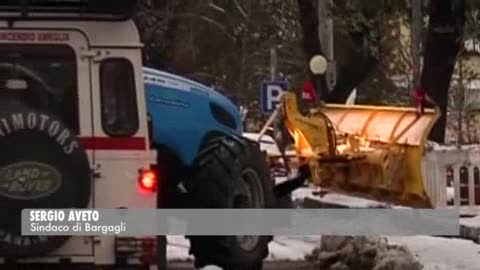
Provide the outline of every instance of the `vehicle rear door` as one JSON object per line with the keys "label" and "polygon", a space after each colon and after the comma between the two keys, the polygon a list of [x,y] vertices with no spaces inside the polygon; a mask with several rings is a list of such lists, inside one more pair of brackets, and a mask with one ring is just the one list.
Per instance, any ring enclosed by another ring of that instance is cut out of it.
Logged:
{"label": "vehicle rear door", "polygon": [[[63,121],[83,143],[93,136],[92,119],[92,101],[91,90],[89,46],[86,36],[79,31],[41,27],[36,22],[20,21],[15,23],[15,27],[8,27],[0,21],[0,49],[2,53],[0,62],[20,65],[49,85],[49,89],[59,104],[58,115]],[[91,237],[74,237],[61,248],[54,252],[51,256],[68,256],[75,260],[83,261],[87,258],[93,256],[93,242]],[[93,151],[86,144],[86,150],[91,166],[94,162]],[[90,194],[94,194],[93,186]],[[90,205],[94,205],[93,199]]]}

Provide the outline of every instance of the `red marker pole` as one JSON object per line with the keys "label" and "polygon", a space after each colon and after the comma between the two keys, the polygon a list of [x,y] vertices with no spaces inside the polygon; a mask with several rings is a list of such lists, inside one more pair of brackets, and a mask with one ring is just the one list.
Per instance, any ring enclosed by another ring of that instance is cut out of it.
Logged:
{"label": "red marker pole", "polygon": [[417,113],[420,115],[424,113],[424,109],[426,100],[426,94],[425,90],[421,87],[416,87],[413,92],[414,102],[415,100],[415,106],[417,109]]}
{"label": "red marker pole", "polygon": [[313,102],[316,100],[315,89],[315,88],[311,80],[307,80],[303,83],[302,92],[302,99],[307,100],[305,101]]}

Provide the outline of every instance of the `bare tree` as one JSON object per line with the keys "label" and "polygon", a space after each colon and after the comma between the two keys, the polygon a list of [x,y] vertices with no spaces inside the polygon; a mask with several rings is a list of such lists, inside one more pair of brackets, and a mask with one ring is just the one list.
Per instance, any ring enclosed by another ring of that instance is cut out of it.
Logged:
{"label": "bare tree", "polygon": [[446,115],[451,77],[454,69],[458,52],[463,46],[463,34],[465,23],[465,0],[447,0],[443,1],[429,1],[429,23],[424,54],[424,64],[421,81],[423,86],[429,95],[440,107],[442,111],[442,116],[433,128],[428,138],[439,143],[444,143],[445,138],[446,120]]}
{"label": "bare tree", "polygon": [[475,124],[478,119],[480,101],[480,97],[476,92],[480,91],[475,84],[480,77],[474,66],[471,63],[472,57],[464,52],[459,55],[452,81],[449,97],[447,127],[450,134],[454,131],[455,141],[458,144],[468,144],[476,142],[478,139],[476,132]]}

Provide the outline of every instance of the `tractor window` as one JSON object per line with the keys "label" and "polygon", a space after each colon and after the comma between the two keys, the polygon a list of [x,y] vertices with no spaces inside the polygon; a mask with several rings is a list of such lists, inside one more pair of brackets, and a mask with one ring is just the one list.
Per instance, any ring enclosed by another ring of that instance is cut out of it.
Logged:
{"label": "tractor window", "polygon": [[[61,119],[67,126],[78,134],[79,126],[76,55],[71,47],[64,45],[49,45],[37,44],[33,45],[21,44],[0,44],[0,108],[6,106],[21,106],[47,112],[53,114]],[[14,82],[18,87],[14,89],[8,86]]]}
{"label": "tractor window", "polygon": [[100,67],[101,87],[102,119],[102,125],[106,134],[113,137],[128,137],[133,135],[137,132],[139,124],[137,102],[133,66],[129,60],[120,58],[116,59],[109,59],[102,62]]}

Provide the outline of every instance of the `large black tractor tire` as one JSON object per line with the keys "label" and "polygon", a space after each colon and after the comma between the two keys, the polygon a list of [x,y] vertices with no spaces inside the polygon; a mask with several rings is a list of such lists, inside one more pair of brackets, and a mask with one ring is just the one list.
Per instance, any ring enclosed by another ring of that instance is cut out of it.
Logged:
{"label": "large black tractor tire", "polygon": [[65,237],[51,237],[21,236],[21,210],[28,208],[83,208],[87,206],[90,198],[91,173],[87,155],[73,132],[59,119],[51,114],[16,105],[11,107],[2,106],[0,112],[0,257],[19,257],[38,256],[49,253],[63,244],[69,238]]}
{"label": "large black tractor tire", "polygon": [[[271,208],[275,206],[275,201],[269,169],[266,160],[265,154],[260,151],[258,144],[242,138],[219,137],[208,141],[199,153],[192,178],[188,182],[188,191],[192,207],[201,208]],[[217,265],[226,270],[248,269],[253,270],[262,269],[263,259],[268,256],[268,245],[273,236],[190,236],[191,252],[195,258],[195,267],[201,267],[208,265]]]}

